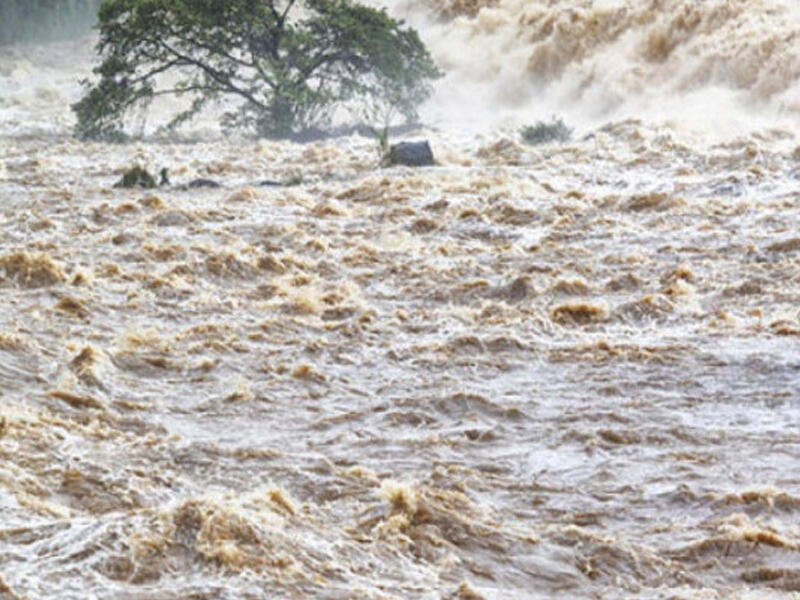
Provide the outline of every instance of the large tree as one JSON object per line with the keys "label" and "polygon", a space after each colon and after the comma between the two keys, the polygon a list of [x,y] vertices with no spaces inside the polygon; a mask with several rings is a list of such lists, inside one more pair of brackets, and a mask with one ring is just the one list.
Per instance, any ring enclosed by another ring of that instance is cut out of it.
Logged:
{"label": "large tree", "polygon": [[431,82],[441,74],[416,32],[384,12],[346,0],[105,0],[99,11],[99,40],[97,48],[103,62],[94,70],[99,77],[74,107],[78,120],[76,131],[80,137],[99,139],[118,136],[131,109],[145,107],[157,96],[174,95],[186,97],[186,110],[174,115],[168,125],[175,126],[196,115],[209,101],[234,99],[224,117],[224,125],[249,127],[263,137],[284,138],[329,125],[336,116],[368,105],[373,113],[394,110],[413,121],[418,106],[431,95]]}

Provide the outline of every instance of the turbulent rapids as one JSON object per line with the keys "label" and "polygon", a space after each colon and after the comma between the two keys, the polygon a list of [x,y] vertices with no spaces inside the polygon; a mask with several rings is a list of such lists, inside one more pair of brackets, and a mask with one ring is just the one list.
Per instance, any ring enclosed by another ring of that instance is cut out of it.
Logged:
{"label": "turbulent rapids", "polygon": [[[630,598],[743,599],[793,598],[800,594],[800,62],[800,11],[786,0],[632,1],[463,1],[419,3],[397,0],[389,9],[417,27],[447,75],[423,115],[437,167],[379,169],[374,140],[353,136],[303,145],[221,137],[212,119],[196,121],[179,139],[147,138],[124,146],[80,142],[72,138],[70,108],[93,64],[92,39],[0,48],[0,540],[0,600],[79,599],[443,598],[468,599]],[[577,127],[571,142],[523,146],[518,128],[556,113]],[[112,186],[131,165],[170,170],[172,187],[123,191]],[[222,187],[187,189],[184,184],[202,176]]]}

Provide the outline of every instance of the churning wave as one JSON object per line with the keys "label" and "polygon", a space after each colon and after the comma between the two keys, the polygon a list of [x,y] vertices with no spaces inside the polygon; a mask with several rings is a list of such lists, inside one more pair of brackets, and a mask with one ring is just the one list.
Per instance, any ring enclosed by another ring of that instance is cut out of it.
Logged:
{"label": "churning wave", "polygon": [[440,92],[441,114],[458,114],[464,121],[478,113],[497,115],[498,108],[529,115],[566,112],[575,118],[594,121],[630,116],[692,119],[713,122],[728,113],[797,119],[800,115],[800,6],[785,0],[647,0],[567,0],[451,0],[447,2],[428,0],[426,15],[420,13],[419,3],[397,0],[391,8],[418,26],[448,76]]}

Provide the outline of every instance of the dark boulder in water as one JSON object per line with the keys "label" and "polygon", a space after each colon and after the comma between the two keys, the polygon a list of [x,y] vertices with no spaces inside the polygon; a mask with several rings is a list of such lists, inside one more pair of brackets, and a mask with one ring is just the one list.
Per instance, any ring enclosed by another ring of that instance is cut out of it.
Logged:
{"label": "dark boulder in water", "polygon": [[199,178],[200,179],[195,179],[188,183],[186,187],[190,189],[205,188],[220,188],[221,184],[213,180],[209,179]]}
{"label": "dark boulder in water", "polygon": [[124,173],[123,177],[112,187],[116,188],[133,189],[133,188],[152,189],[158,186],[154,178],[146,169],[139,166],[135,166]]}
{"label": "dark boulder in water", "polygon": [[420,142],[404,142],[397,144],[391,146],[386,161],[389,166],[401,165],[411,167],[432,166],[435,164],[433,154],[430,145],[428,141]]}

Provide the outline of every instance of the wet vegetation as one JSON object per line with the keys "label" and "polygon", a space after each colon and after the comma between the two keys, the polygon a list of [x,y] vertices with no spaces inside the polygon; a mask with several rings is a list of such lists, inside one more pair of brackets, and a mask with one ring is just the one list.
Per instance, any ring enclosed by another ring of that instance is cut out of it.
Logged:
{"label": "wet vegetation", "polygon": [[540,121],[535,124],[524,127],[520,133],[523,142],[528,145],[538,145],[553,142],[567,142],[571,137],[572,133],[572,129],[567,126],[561,118],[553,117],[550,122]]}
{"label": "wet vegetation", "polygon": [[88,33],[96,20],[101,0],[1,0],[0,5],[0,45],[18,42],[27,42],[59,39]]}
{"label": "wet vegetation", "polygon": [[156,182],[154,177],[145,169],[137,165],[125,172],[123,176],[114,186],[116,188],[122,188],[129,189],[136,188],[151,189],[156,187]]}
{"label": "wet vegetation", "polygon": [[83,139],[119,139],[127,114],[146,107],[159,96],[177,96],[185,99],[185,109],[173,115],[166,127],[175,128],[193,117],[209,103],[224,100],[233,107],[222,117],[224,127],[246,129],[267,138],[308,137],[310,133],[329,130],[346,114],[377,119],[393,111],[412,122],[417,117],[417,108],[431,93],[431,82],[441,75],[417,33],[384,12],[346,0],[233,0],[228,2],[201,0],[106,0],[99,12],[100,41],[97,48],[103,62],[94,70],[99,77],[74,107],[78,121],[76,134]]}

